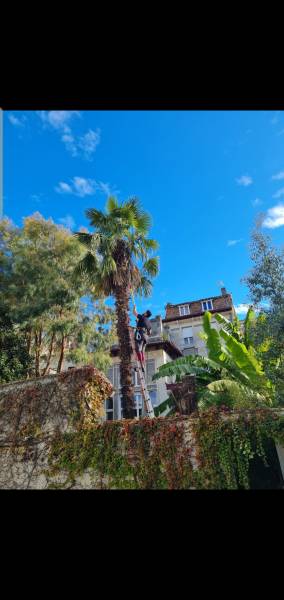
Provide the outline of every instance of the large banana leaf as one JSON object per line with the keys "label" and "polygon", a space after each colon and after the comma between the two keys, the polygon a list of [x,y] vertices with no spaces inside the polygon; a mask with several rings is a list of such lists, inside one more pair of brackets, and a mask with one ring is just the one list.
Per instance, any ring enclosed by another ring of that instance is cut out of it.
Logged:
{"label": "large banana leaf", "polygon": [[206,311],[203,317],[203,328],[206,335],[206,343],[208,351],[208,355],[210,359],[219,361],[222,354],[223,356],[223,350],[219,335],[217,330],[213,329],[211,326],[211,322],[212,316],[210,312]]}
{"label": "large banana leaf", "polygon": [[215,317],[216,321],[221,325],[222,325],[222,328],[234,337],[239,341],[243,341],[241,339],[241,334],[239,325],[239,321],[240,320],[236,319],[232,322],[222,315],[216,312]]}
{"label": "large banana leaf", "polygon": [[246,374],[252,383],[260,385],[265,383],[265,379],[261,364],[257,359],[254,352],[253,348],[247,349],[245,345],[237,341],[234,337],[229,334],[222,328],[219,333],[226,343],[226,347],[230,354],[235,364],[239,369]]}
{"label": "large banana leaf", "polygon": [[249,307],[244,323],[244,342],[247,348],[252,347],[252,342],[251,335],[252,327],[256,320],[256,315],[252,307]]}

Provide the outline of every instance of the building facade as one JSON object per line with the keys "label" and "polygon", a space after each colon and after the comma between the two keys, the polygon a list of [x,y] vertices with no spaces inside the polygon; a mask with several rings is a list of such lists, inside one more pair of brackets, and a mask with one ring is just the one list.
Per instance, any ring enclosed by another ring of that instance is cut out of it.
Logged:
{"label": "building facade", "polygon": [[[212,315],[212,327],[219,328],[219,324],[214,319],[214,313],[219,313],[231,321],[236,315],[231,294],[227,292],[225,288],[221,288],[221,295],[175,304],[168,303],[165,308],[165,318],[158,316],[151,319],[152,331],[145,353],[146,363],[146,377],[148,390],[154,407],[162,403],[169,396],[165,384],[170,382],[170,378],[164,378],[153,382],[152,377],[159,367],[177,358],[191,354],[206,356],[207,352],[205,342],[199,337],[199,333],[203,331],[202,320],[205,311],[210,311]],[[115,389],[113,396],[106,401],[106,416],[107,420],[123,418],[123,412],[121,403],[119,345],[117,344],[111,348],[112,365],[107,374]],[[135,363],[133,355],[133,381],[135,396],[137,418],[144,416],[145,412],[143,405],[143,400],[137,374],[134,370]]]}
{"label": "building facade", "polygon": [[201,299],[177,304],[167,304],[165,317],[163,320],[163,326],[164,334],[181,350],[183,355],[196,354],[203,356],[207,356],[207,351],[205,343],[198,335],[203,331],[202,320],[205,311],[209,311],[212,315],[211,326],[219,330],[220,326],[214,318],[214,313],[219,313],[231,321],[236,315],[231,294],[227,292],[225,288],[221,288],[221,295]]}

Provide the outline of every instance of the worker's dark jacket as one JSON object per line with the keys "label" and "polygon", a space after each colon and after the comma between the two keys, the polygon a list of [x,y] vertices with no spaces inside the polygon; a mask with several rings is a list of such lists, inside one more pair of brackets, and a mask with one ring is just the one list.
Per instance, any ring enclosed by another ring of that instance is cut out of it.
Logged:
{"label": "worker's dark jacket", "polygon": [[138,314],[137,317],[137,323],[136,327],[139,329],[144,329],[150,336],[151,330],[151,324],[148,318],[143,315]]}

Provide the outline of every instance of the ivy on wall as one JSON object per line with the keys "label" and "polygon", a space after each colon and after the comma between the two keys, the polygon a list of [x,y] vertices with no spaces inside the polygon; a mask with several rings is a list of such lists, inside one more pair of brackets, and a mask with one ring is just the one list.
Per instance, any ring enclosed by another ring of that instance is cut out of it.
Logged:
{"label": "ivy on wall", "polygon": [[284,443],[284,420],[268,409],[230,414],[211,409],[190,420],[192,428],[191,442],[188,441],[184,419],[188,422],[186,417],[146,419],[138,421],[118,421],[106,422],[87,429],[80,429],[71,433],[61,434],[54,439],[49,456],[49,475],[53,476],[63,471],[66,473],[66,485],[72,487],[78,477],[88,470],[96,472],[102,488],[143,489],[244,489],[250,488],[249,475],[250,462],[258,455],[265,462],[264,439],[271,439]]}

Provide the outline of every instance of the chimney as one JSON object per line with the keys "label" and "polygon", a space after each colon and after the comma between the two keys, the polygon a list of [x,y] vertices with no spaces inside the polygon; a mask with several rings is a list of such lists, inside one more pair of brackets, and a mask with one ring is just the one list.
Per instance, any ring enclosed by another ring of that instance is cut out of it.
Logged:
{"label": "chimney", "polygon": [[227,291],[225,287],[221,287],[221,292],[222,296],[223,296],[227,295]]}

